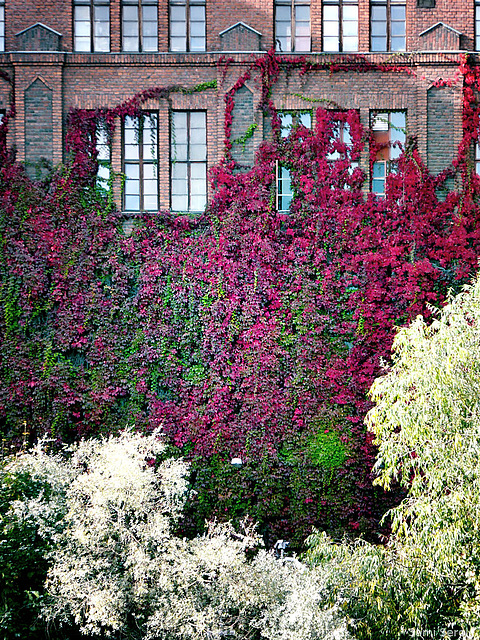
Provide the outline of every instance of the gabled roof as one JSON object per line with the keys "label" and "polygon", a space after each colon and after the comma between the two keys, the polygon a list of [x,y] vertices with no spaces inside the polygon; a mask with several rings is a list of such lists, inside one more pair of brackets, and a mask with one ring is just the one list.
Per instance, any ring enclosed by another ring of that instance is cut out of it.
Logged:
{"label": "gabled roof", "polygon": [[442,27],[450,31],[461,37],[462,33],[454,28],[442,22],[437,22],[437,23],[433,25],[418,35],[421,36],[426,35],[427,33],[436,29],[440,27]]}
{"label": "gabled roof", "polygon": [[254,33],[259,36],[262,36],[262,34],[245,23],[243,22],[237,22],[237,23],[231,26],[219,33],[219,37],[223,35],[229,31],[234,29],[238,27],[242,27]]}
{"label": "gabled roof", "polygon": [[62,34],[55,30],[50,27],[47,26],[42,23],[37,23],[33,25],[32,25],[14,35],[18,36],[24,33],[37,27],[40,27],[58,36],[62,37]]}

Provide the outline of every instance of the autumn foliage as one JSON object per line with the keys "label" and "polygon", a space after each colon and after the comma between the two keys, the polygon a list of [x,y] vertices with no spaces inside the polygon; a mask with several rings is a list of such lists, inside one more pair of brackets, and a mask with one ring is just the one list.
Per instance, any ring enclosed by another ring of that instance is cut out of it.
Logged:
{"label": "autumn foliage", "polygon": [[[388,358],[396,327],[443,304],[448,289],[460,287],[476,269],[479,250],[478,177],[473,172],[469,152],[478,135],[477,74],[462,57],[456,82],[464,82],[465,136],[452,170],[436,177],[430,175],[411,139],[387,182],[384,200],[365,192],[366,175],[355,163],[364,149],[374,153],[370,133],[361,126],[357,112],[316,110],[313,130],[298,125],[286,139],[279,136],[280,121],[269,96],[282,68],[291,63],[305,73],[312,71],[300,58],[289,63],[271,54],[256,60],[225,98],[226,159],[210,172],[215,195],[202,216],[141,215],[131,236],[121,233],[122,218],[96,184],[95,128],[100,120],[110,133],[119,117],[137,114],[147,98],[164,98],[181,87],[153,89],[110,111],[71,113],[67,142],[71,161],[42,181],[32,183],[4,151],[1,175],[1,365],[0,418],[6,440],[15,446],[46,433],[63,442],[115,431],[132,424],[147,432],[162,425],[173,450],[191,459],[195,491],[184,527],[191,532],[201,527],[205,516],[233,517],[251,514],[267,538],[301,536],[314,524],[328,529],[373,532],[386,503],[382,493],[372,488],[370,472],[376,455],[362,421],[369,407],[366,392]],[[263,110],[272,118],[273,141],[262,144],[252,170],[238,174],[232,161],[230,133],[235,92],[254,73],[264,86]],[[275,209],[275,173],[279,159],[290,169],[295,195],[289,215],[281,215]],[[336,122],[347,122],[353,143],[348,147],[332,134]],[[442,189],[448,176],[455,176],[457,188],[445,193]],[[229,463],[232,457],[243,458],[240,470]],[[381,71],[407,72],[390,66]],[[327,159],[336,150],[336,161]]]}

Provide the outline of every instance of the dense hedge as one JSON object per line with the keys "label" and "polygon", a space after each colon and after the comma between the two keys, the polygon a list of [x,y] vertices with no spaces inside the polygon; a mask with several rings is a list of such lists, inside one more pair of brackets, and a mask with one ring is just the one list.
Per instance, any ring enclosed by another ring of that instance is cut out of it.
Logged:
{"label": "dense hedge", "polygon": [[[373,532],[385,505],[385,496],[372,488],[370,472],[375,452],[362,421],[369,406],[365,394],[390,350],[395,327],[443,302],[448,289],[459,287],[476,268],[479,245],[478,177],[473,173],[469,151],[477,136],[476,73],[462,57],[457,75],[443,84],[465,81],[465,137],[452,170],[434,178],[428,172],[411,141],[388,180],[385,200],[362,192],[365,174],[351,165],[371,140],[354,111],[334,113],[318,108],[314,130],[297,127],[284,139],[269,95],[282,70],[292,63],[308,74],[312,69],[299,58],[289,63],[271,54],[257,60],[226,96],[226,158],[210,175],[216,191],[205,214],[195,218],[161,213],[141,216],[132,236],[121,233],[122,218],[95,183],[94,129],[100,118],[111,133],[117,116],[136,114],[146,99],[167,97],[171,91],[195,91],[176,87],[149,90],[111,111],[71,113],[67,141],[72,159],[42,181],[31,182],[3,149],[0,178],[1,290],[0,417],[5,438],[13,447],[46,433],[61,441],[118,430],[129,423],[146,432],[162,424],[173,452],[191,459],[196,496],[191,499],[184,530],[197,531],[206,516],[233,517],[248,513],[261,522],[266,537],[302,537],[314,523],[331,531]],[[235,91],[255,73],[264,84],[264,112],[271,116],[275,140],[260,147],[253,170],[238,174],[230,157],[230,133]],[[296,195],[289,215],[278,215],[274,208],[275,168],[278,159],[289,166]],[[349,122],[353,143],[350,149],[331,137],[335,120]],[[445,193],[442,188],[448,175],[456,175],[459,189]],[[325,155],[336,150],[344,157],[332,162]],[[240,470],[230,464],[232,456],[245,461]],[[362,62],[352,58],[350,68]]]}

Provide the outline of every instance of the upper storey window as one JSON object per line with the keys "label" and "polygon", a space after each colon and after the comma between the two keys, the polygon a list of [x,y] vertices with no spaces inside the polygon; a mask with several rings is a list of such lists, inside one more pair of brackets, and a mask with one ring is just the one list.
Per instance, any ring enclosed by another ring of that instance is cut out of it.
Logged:
{"label": "upper storey window", "polygon": [[371,51],[406,51],[406,4],[405,0],[371,0],[370,31],[371,29]]}
{"label": "upper storey window", "polygon": [[0,0],[0,51],[5,51],[5,11],[4,0]]}
{"label": "upper storey window", "polygon": [[311,50],[310,11],[310,4],[309,0],[275,0],[275,34],[276,50],[283,52],[307,52]]}
{"label": "upper storey window", "polygon": [[323,50],[334,52],[347,52],[358,51],[358,0],[325,0],[323,6]]}
{"label": "upper storey window", "polygon": [[84,52],[108,52],[110,49],[110,30],[109,7],[109,0],[74,0],[74,47],[75,51]]}
{"label": "upper storey window", "polygon": [[123,51],[147,52],[158,51],[158,4],[157,0],[122,0],[122,47]]}
{"label": "upper storey window", "polygon": [[170,51],[175,52],[202,52],[206,50],[206,13],[205,0],[170,0]]}

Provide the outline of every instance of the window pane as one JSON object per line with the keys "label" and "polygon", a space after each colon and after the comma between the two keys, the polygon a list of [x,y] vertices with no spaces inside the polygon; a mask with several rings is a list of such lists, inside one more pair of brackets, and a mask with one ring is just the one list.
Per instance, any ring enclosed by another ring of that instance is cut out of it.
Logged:
{"label": "window pane", "polygon": [[124,5],[123,8],[123,20],[126,21],[138,21],[138,6],[132,6]]}
{"label": "window pane", "polygon": [[386,36],[385,38],[377,37],[372,37],[372,46],[371,44],[372,51],[386,51],[387,49]]}
{"label": "window pane", "polygon": [[172,164],[172,179],[178,181],[187,180],[187,164],[177,162]]}
{"label": "window pane", "polygon": [[276,41],[276,50],[279,51],[286,52],[291,51],[291,38],[289,37],[279,37],[277,34]]}
{"label": "window pane", "polygon": [[202,144],[204,145],[191,144],[190,147],[190,159],[193,160],[205,160],[206,158],[206,145]]}
{"label": "window pane", "polygon": [[310,45],[310,37],[301,36],[296,38],[295,43],[295,51],[300,52],[306,51],[310,51],[311,46]]}
{"label": "window pane", "polygon": [[171,5],[170,10],[170,15],[171,21],[175,21],[186,22],[186,7],[184,6],[179,6]]}
{"label": "window pane", "polygon": [[157,51],[158,49],[158,42],[156,37],[145,37],[143,40],[143,51],[147,52],[148,51]]}
{"label": "window pane", "polygon": [[406,49],[406,45],[405,36],[400,36],[402,37],[392,37],[391,40],[391,50],[394,51],[403,51]]}
{"label": "window pane", "polygon": [[186,50],[186,38],[184,37],[172,37],[170,40],[170,50],[173,52],[185,52]]}
{"label": "window pane", "polygon": [[311,128],[312,123],[311,122],[311,112],[307,112],[305,113],[300,114],[299,119],[299,123],[307,128]]}
{"label": "window pane", "polygon": [[191,179],[197,181],[206,181],[206,165],[202,163],[203,164],[197,163],[193,163],[191,166]]}
{"label": "window pane", "polygon": [[75,33],[76,37],[89,37],[90,35],[90,23],[88,22],[77,22],[79,21],[75,22]]}
{"label": "window pane", "polygon": [[138,22],[133,22],[129,21],[123,23],[123,34],[125,37],[134,36],[138,36]]}
{"label": "window pane", "polygon": [[205,23],[201,22],[191,22],[190,27],[190,32],[192,36],[203,37],[205,36]]}
{"label": "window pane", "polygon": [[157,35],[158,30],[157,26],[157,22],[149,21],[144,21],[142,25],[143,36],[146,37],[150,36],[156,37]]}
{"label": "window pane", "polygon": [[358,38],[356,37],[351,37],[349,36],[344,38],[343,45],[343,51],[347,52],[351,52],[358,51]]}
{"label": "window pane", "polygon": [[391,6],[391,19],[394,21],[405,21],[406,17],[405,6]]}
{"label": "window pane", "polygon": [[358,6],[356,5],[344,5],[343,8],[343,20],[346,21],[358,21]]}
{"label": "window pane", "polygon": [[109,20],[109,7],[104,5],[105,6],[95,6],[94,9],[94,13],[95,21],[104,22],[108,24]]}
{"label": "window pane", "polygon": [[144,195],[144,198],[143,209],[147,211],[157,211],[158,207],[157,195]]}
{"label": "window pane", "polygon": [[336,37],[325,37],[323,47],[325,51],[339,52],[339,39]]}
{"label": "window pane", "polygon": [[90,38],[88,37],[75,37],[75,50],[79,52],[81,52],[86,51],[86,52],[90,51],[91,46],[90,45]]}
{"label": "window pane", "polygon": [[146,21],[150,21],[157,22],[157,6],[155,5],[143,5],[142,8],[142,12],[143,20]]}
{"label": "window pane", "polygon": [[125,145],[125,149],[124,154],[126,159],[133,160],[138,160],[139,158],[139,149],[138,145]]}
{"label": "window pane", "polygon": [[196,211],[200,212],[204,210],[206,205],[206,197],[205,195],[193,196],[192,194],[191,199],[191,203],[190,210],[192,211]]}
{"label": "window pane", "polygon": [[138,51],[139,49],[138,37],[124,37],[123,40],[123,50],[128,52],[129,51]]}
{"label": "window pane", "polygon": [[205,130],[206,116],[205,112],[190,112],[190,125],[191,129],[200,129]]}
{"label": "window pane", "polygon": [[386,23],[380,22],[372,22],[371,28],[371,32],[372,36],[386,36],[387,32],[387,27]]}
{"label": "window pane", "polygon": [[291,23],[289,22],[279,22],[280,23],[277,23],[276,35],[280,37],[290,36],[291,34]]}
{"label": "window pane", "polygon": [[74,17],[75,15],[75,21],[85,21],[89,22],[90,20],[90,6],[75,6]]}
{"label": "window pane", "polygon": [[197,21],[204,22],[205,20],[205,7],[203,6],[191,6],[190,9],[190,21]]}
{"label": "window pane", "polygon": [[325,22],[324,25],[324,33],[325,37],[338,36],[339,34],[339,23],[337,22]]}
{"label": "window pane", "polygon": [[134,196],[135,195],[125,195],[125,210],[130,211],[139,211],[140,209],[140,199],[138,195]]}
{"label": "window pane", "polygon": [[291,20],[291,9],[290,5],[283,6],[281,5],[277,5],[276,8],[276,20],[279,21],[283,21],[290,22]]}
{"label": "window pane", "polygon": [[308,5],[299,5],[295,7],[295,15],[296,21],[309,22],[310,20],[310,6]]}
{"label": "window pane", "polygon": [[382,21],[386,22],[387,18],[387,10],[386,6],[372,6],[371,11],[371,15],[372,21]]}
{"label": "window pane", "polygon": [[201,37],[191,37],[190,42],[190,50],[193,51],[205,51],[206,46],[205,43],[205,38]]}
{"label": "window pane", "polygon": [[99,37],[95,36],[94,41],[94,50],[97,52],[108,52],[109,50],[109,37]]}
{"label": "window pane", "polygon": [[172,203],[172,210],[177,211],[185,211],[189,208],[188,207],[187,195],[172,195],[171,201]]}
{"label": "window pane", "polygon": [[357,37],[358,33],[358,23],[356,22],[344,22],[343,25],[343,36],[346,37],[352,36]]}
{"label": "window pane", "polygon": [[171,23],[170,28],[172,39],[176,37],[182,36],[186,36],[186,22],[185,22],[176,21]]}
{"label": "window pane", "polygon": [[324,20],[327,20],[338,21],[339,17],[339,10],[338,6],[331,6],[327,5],[325,6],[324,7]]}

